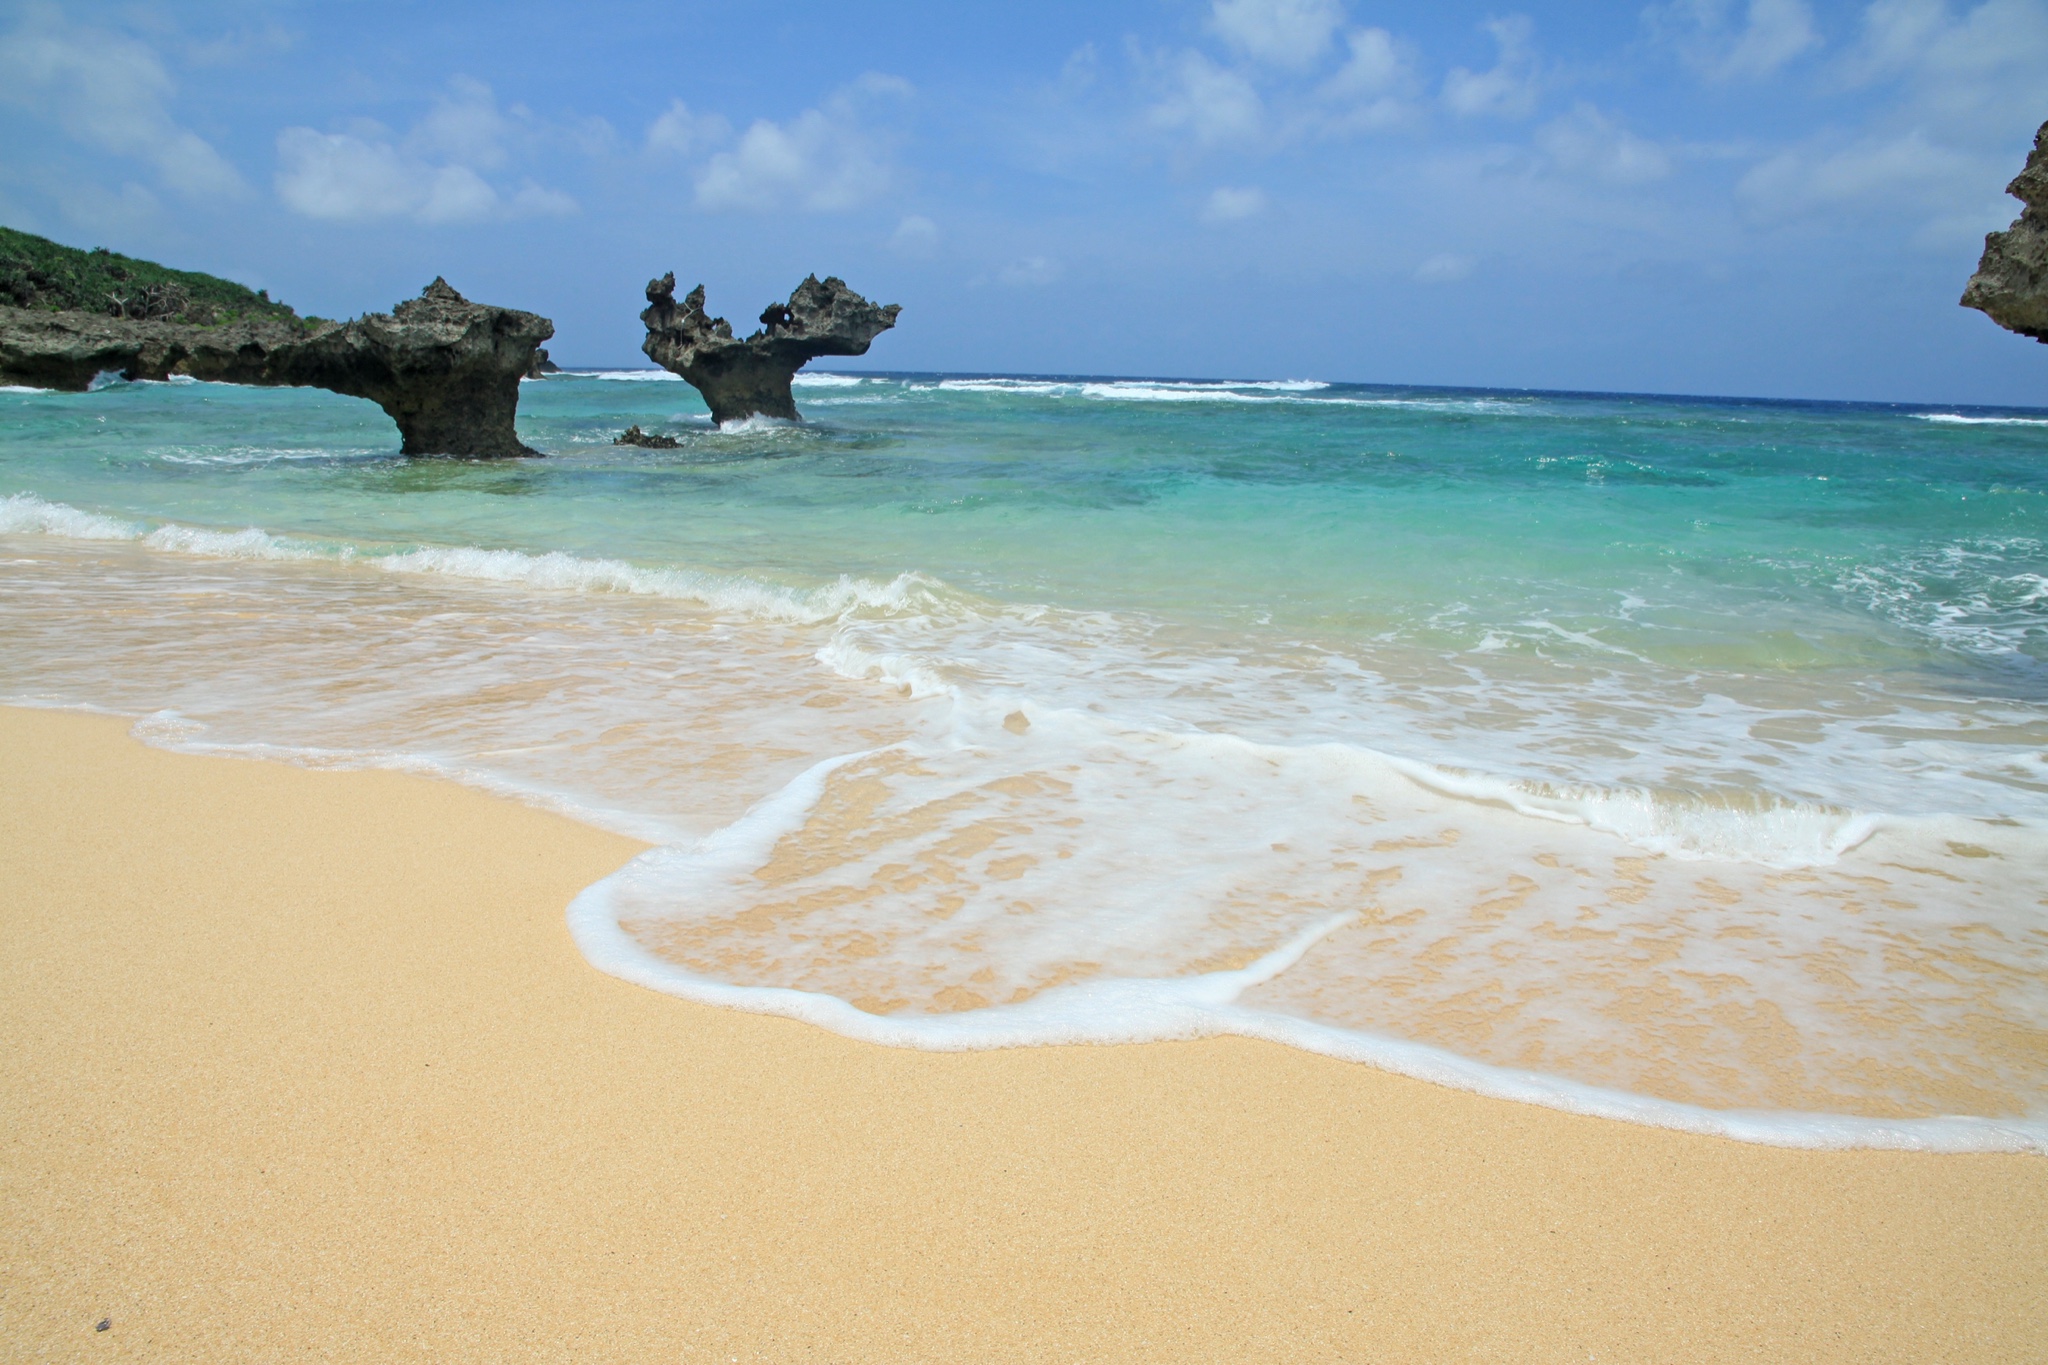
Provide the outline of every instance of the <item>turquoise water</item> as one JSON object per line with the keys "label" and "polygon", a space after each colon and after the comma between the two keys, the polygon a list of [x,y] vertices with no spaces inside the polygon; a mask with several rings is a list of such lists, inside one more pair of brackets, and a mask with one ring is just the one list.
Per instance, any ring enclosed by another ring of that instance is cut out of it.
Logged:
{"label": "turquoise water", "polygon": [[[1327,384],[804,376],[805,425],[713,430],[688,386],[639,371],[556,376],[523,387],[520,432],[549,459],[500,464],[400,460],[390,423],[370,405],[315,392],[118,383],[84,395],[0,392],[0,694],[130,713],[155,743],[428,769],[561,806],[661,845],[571,912],[579,941],[599,965],[667,990],[796,1015],[876,1040],[939,1047],[1245,1031],[1505,1095],[1775,1141],[2038,1146],[2048,1110],[2048,413],[1400,389]],[[631,422],[682,438],[675,451],[611,446]]]}

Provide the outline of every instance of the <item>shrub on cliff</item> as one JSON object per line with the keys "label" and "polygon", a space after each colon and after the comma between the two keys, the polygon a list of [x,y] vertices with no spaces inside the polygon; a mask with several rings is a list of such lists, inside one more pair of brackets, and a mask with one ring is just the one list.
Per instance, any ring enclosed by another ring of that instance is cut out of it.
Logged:
{"label": "shrub on cliff", "polygon": [[89,251],[63,245],[32,234],[0,227],[0,303],[23,308],[78,311],[104,316],[171,321],[206,327],[239,320],[299,321],[292,308],[237,283],[198,272],[181,271],[98,248]]}

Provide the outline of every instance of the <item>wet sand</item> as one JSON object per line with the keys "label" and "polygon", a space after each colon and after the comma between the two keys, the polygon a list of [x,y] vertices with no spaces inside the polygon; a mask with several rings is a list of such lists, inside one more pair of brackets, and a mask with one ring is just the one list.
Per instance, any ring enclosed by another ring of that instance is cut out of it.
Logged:
{"label": "wet sand", "polygon": [[442,782],[158,753],[106,718],[0,708],[0,1359],[889,1361],[2048,1360],[2048,1158],[1796,1152],[1664,1132],[1480,1098],[1249,1040],[938,1055],[881,1049],[787,1021],[697,1007],[604,977],[579,958],[563,925],[567,900],[637,851],[630,841]]}

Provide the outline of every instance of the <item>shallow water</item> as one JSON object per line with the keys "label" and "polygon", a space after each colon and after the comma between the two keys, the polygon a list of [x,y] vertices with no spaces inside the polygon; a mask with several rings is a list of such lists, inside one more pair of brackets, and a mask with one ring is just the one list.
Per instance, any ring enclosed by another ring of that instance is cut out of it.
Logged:
{"label": "shallow water", "polygon": [[[501,464],[403,461],[381,412],[332,394],[118,383],[84,395],[0,392],[0,695],[126,712],[153,742],[435,770],[580,813],[663,846],[578,901],[571,922],[593,961],[651,985],[928,1048],[1243,1031],[1542,1103],[1775,1141],[1962,1147],[2040,1146],[2048,1132],[2048,418],[2043,413],[1171,381],[805,377],[806,425],[713,430],[686,385],[627,371],[526,384],[520,430],[550,459]],[[610,446],[629,422],[681,436],[675,451]]]}

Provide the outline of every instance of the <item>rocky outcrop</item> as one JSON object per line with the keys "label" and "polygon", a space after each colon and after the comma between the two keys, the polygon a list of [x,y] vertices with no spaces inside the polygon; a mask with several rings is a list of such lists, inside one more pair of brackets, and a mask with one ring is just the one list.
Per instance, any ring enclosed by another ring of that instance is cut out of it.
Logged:
{"label": "rocky outcrop", "polygon": [[173,375],[250,385],[315,387],[375,401],[396,421],[404,454],[497,457],[536,454],[518,439],[515,427],[519,382],[533,364],[536,347],[553,334],[553,323],[532,313],[471,303],[438,277],[419,298],[401,303],[389,314],[369,314],[347,323],[253,320],[207,328],[162,321],[0,307],[0,382],[80,391],[101,371],[115,371],[130,379],[164,379]]}
{"label": "rocky outcrop", "polygon": [[531,379],[539,379],[546,375],[560,372],[560,367],[552,361],[546,348],[536,348],[525,377]]}
{"label": "rocky outcrop", "polygon": [[278,350],[267,368],[269,382],[319,387],[376,401],[400,427],[403,454],[492,457],[536,454],[519,440],[515,427],[520,381],[531,365],[536,347],[554,334],[552,321],[528,312],[470,303],[439,277],[417,298],[397,305],[391,314],[370,314]]}
{"label": "rocky outcrop", "polygon": [[634,424],[614,440],[615,445],[662,449],[678,449],[682,443],[676,438],[661,434],[644,432],[638,424]]}
{"label": "rocky outcrop", "polygon": [[2048,344],[2048,123],[2043,123],[2024,168],[2006,190],[2027,205],[2017,220],[2005,231],[1988,234],[1978,268],[1967,285],[1960,304],[1985,312],[1993,321],[2014,332]]}
{"label": "rocky outcrop", "polygon": [[785,304],[771,305],[761,316],[762,327],[744,339],[735,338],[727,320],[706,316],[702,284],[678,304],[674,297],[675,276],[671,273],[647,285],[648,308],[640,315],[647,332],[642,349],[653,361],[691,383],[704,397],[714,421],[721,423],[759,415],[800,421],[791,390],[791,378],[808,361],[823,356],[858,356],[865,353],[876,336],[893,326],[901,308],[897,305],[876,306],[847,287],[841,279],[807,277]]}
{"label": "rocky outcrop", "polygon": [[155,320],[132,320],[80,312],[0,307],[0,383],[83,392],[97,375],[110,370],[132,379],[163,379],[175,374],[234,383],[263,384],[269,356],[312,335],[304,324],[264,319],[208,328]]}

